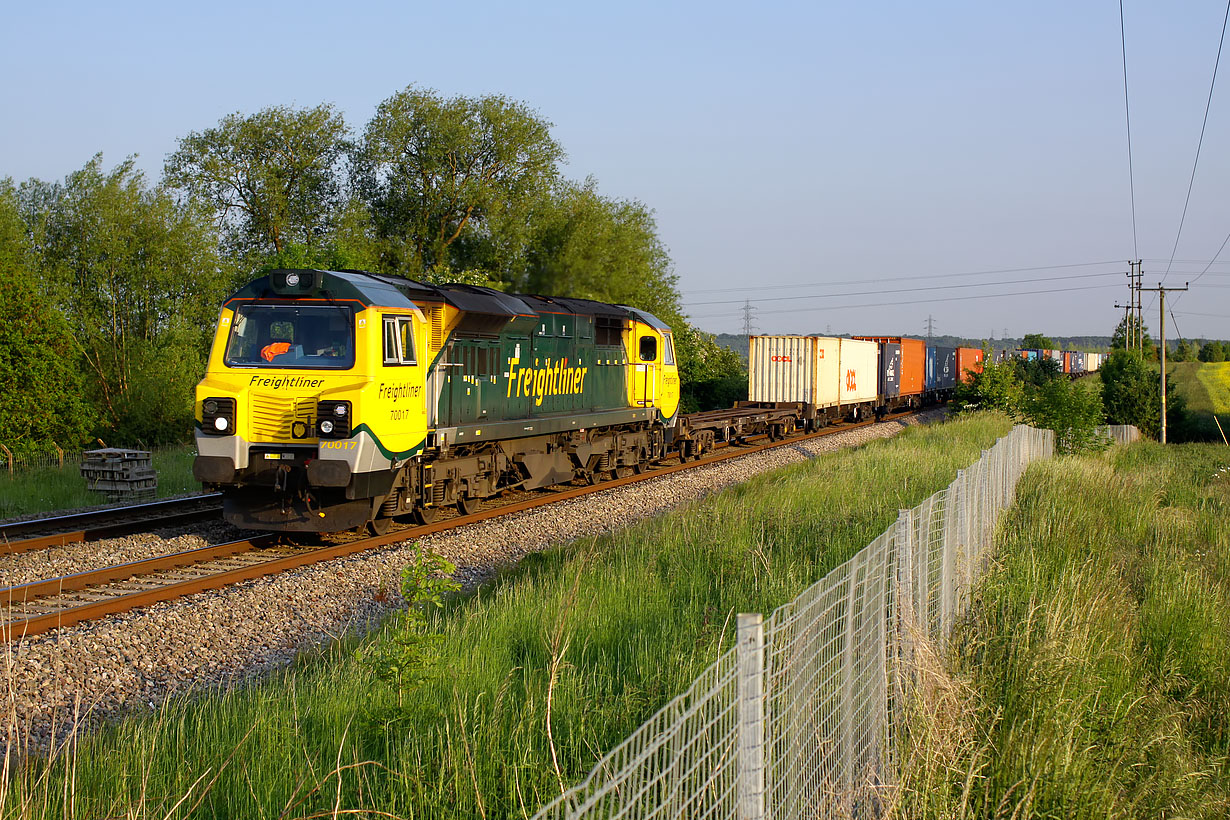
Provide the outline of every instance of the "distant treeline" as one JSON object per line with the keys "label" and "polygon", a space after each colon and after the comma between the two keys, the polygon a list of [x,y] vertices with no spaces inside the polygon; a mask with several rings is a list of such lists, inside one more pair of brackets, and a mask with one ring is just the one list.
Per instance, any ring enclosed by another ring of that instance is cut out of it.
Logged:
{"label": "distant treeline", "polygon": [[282,267],[355,268],[429,281],[462,281],[512,291],[590,298],[642,307],[674,325],[683,380],[696,385],[739,372],[739,359],[685,323],[668,252],[659,238],[653,212],[641,202],[603,197],[592,177],[580,183],[563,177],[564,149],[550,133],[551,123],[522,103],[501,96],[451,97],[411,86],[388,97],[356,132],[330,104],[301,109],[275,105],[250,115],[231,114],[212,127],[186,134],[167,158],[160,180],[148,180],[130,157],[109,168],[100,154],[61,181],[0,179],[0,374],[0,442],[18,450],[55,442],[70,448],[101,438],[109,444],[152,444],[184,440],[191,435],[193,386],[201,377],[220,302],[228,292],[261,271]]}

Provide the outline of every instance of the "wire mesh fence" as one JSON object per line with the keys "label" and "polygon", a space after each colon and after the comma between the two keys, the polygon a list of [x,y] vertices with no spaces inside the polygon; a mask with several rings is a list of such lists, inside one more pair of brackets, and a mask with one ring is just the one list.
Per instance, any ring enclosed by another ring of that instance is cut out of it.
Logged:
{"label": "wire mesh fence", "polygon": [[1013,501],[1017,482],[1030,463],[1054,453],[1053,432],[1018,425],[949,486],[912,509],[902,510],[895,525],[766,620],[760,615],[739,615],[738,642],[679,696],[601,760],[585,780],[540,810],[535,818],[735,818],[745,820],[877,816],[894,784],[894,739],[902,727],[904,697],[913,690],[915,644],[923,636],[941,646],[987,563],[999,513]]}

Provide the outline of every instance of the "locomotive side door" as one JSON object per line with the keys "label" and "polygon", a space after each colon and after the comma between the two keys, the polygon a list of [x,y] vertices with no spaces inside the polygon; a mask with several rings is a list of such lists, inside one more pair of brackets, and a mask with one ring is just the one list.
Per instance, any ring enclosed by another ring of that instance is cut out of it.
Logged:
{"label": "locomotive side door", "polygon": [[636,334],[634,389],[634,405],[643,407],[654,406],[657,398],[657,382],[661,353],[660,340],[652,331],[640,330]]}

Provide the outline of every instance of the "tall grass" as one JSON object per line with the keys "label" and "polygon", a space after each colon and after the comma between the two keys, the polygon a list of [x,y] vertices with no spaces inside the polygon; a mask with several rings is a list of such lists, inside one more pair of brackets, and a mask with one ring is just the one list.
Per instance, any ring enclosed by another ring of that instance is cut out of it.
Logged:
{"label": "tall grass", "polygon": [[898,512],[945,486],[1010,426],[1004,418],[981,416],[934,428],[912,428],[896,438],[769,473],[650,522],[529,557],[474,595],[454,600],[434,618],[433,627],[444,635],[442,654],[420,682],[398,693],[353,657],[353,644],[337,645],[260,685],[179,701],[86,738],[48,763],[30,758],[8,781],[0,807],[17,817],[241,817],[323,816],[337,808],[407,817],[523,817],[585,775],[598,759],[686,686],[733,641],[736,612],[773,610],[869,542],[895,520]]}
{"label": "tall grass", "polygon": [[[18,471],[12,474],[0,471],[0,518],[4,518],[117,503],[109,502],[105,494],[86,490],[86,482],[77,464],[67,464],[62,467],[41,467]],[[157,499],[201,491],[201,486],[192,476],[192,463],[196,450],[190,446],[157,448],[152,451],[152,462],[158,476]]]}
{"label": "tall grass", "polygon": [[1230,457],[1223,446],[1140,444],[1095,456],[1061,459],[1033,466],[1018,489],[1018,502],[1000,536],[998,565],[981,586],[971,616],[954,637],[952,667],[936,665],[934,694],[913,723],[913,756],[900,817],[1223,818],[1230,815],[1230,475]]}

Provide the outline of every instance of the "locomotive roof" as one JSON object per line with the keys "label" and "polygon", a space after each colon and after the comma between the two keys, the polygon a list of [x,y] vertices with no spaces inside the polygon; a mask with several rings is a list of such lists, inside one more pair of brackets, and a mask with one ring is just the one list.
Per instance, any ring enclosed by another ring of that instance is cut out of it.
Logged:
{"label": "locomotive roof", "polygon": [[[511,294],[485,287],[461,284],[434,285],[400,277],[353,270],[328,271],[300,269],[274,270],[250,282],[227,300],[270,298],[312,298],[320,294],[331,299],[357,301],[366,306],[381,306],[397,308],[416,308],[418,302],[445,302],[463,312],[505,317],[534,316],[545,313],[563,313],[636,319],[661,330],[669,330],[668,326],[646,311],[587,299]],[[320,277],[318,287],[310,293],[290,294],[276,289],[274,279],[285,283],[286,276],[293,273]]]}

